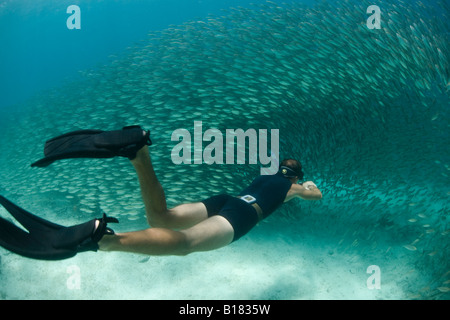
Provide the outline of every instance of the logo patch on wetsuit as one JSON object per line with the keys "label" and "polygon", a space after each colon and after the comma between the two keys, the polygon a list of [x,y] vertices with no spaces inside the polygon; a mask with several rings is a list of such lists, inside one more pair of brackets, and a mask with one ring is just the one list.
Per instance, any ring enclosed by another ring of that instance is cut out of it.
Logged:
{"label": "logo patch on wetsuit", "polygon": [[245,196],[241,196],[240,199],[250,204],[252,204],[256,202],[256,198],[250,195],[243,195]]}

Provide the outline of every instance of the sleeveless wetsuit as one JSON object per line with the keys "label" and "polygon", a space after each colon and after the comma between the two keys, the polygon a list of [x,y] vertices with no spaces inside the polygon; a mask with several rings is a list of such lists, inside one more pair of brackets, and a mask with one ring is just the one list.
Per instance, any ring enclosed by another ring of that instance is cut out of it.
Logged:
{"label": "sleeveless wetsuit", "polygon": [[[247,233],[258,223],[259,219],[257,211],[252,205],[237,197],[224,194],[214,196],[202,201],[206,207],[209,217],[216,215],[222,216],[228,220],[234,229],[234,236],[233,241],[235,241]],[[284,201],[288,192],[292,185],[291,181],[283,176],[280,172],[274,175],[262,175],[258,177],[246,188],[238,196],[250,195],[255,198],[257,203],[262,210],[264,219],[268,216],[280,206]]]}

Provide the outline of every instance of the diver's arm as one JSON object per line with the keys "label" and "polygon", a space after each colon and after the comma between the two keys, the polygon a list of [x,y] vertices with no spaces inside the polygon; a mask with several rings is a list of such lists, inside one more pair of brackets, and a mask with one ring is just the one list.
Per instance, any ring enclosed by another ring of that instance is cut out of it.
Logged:
{"label": "diver's arm", "polygon": [[301,185],[297,184],[292,184],[292,185],[286,197],[285,202],[286,202],[294,198],[299,197],[305,200],[319,200],[323,197],[321,192],[313,182],[309,181],[307,181]]}

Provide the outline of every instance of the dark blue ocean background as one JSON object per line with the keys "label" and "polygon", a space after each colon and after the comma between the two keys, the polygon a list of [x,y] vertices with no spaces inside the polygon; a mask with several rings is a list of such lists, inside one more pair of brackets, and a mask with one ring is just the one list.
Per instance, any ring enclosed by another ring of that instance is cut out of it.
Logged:
{"label": "dark blue ocean background", "polygon": [[[325,196],[320,202],[289,202],[236,243],[216,251],[180,257],[148,257],[119,253],[84,253],[68,260],[53,262],[28,260],[0,248],[0,299],[448,299],[450,290],[450,247],[449,204],[450,193],[449,8],[436,1],[378,1],[382,11],[382,30],[367,31],[365,7],[376,2],[367,0],[323,1],[287,1],[239,0],[94,0],[0,0],[0,194],[42,217],[68,226],[95,218],[101,211],[120,217],[119,233],[147,227],[135,175],[124,159],[60,161],[43,170],[29,167],[41,156],[45,140],[63,132],[78,129],[115,129],[137,123],[151,129],[155,144],[150,151],[171,205],[198,200],[216,193],[236,193],[260,171],[256,165],[174,165],[170,159],[170,132],[181,127],[192,131],[193,121],[203,120],[204,128],[280,128],[280,157],[300,157],[308,180],[314,180]],[[66,7],[77,4],[81,9],[81,30],[68,30]],[[371,287],[369,265],[381,268],[381,289]],[[325,11],[297,11],[298,2],[309,8],[321,8]],[[73,274],[81,276],[81,286],[72,285]],[[9,214],[0,207],[2,218]]]}

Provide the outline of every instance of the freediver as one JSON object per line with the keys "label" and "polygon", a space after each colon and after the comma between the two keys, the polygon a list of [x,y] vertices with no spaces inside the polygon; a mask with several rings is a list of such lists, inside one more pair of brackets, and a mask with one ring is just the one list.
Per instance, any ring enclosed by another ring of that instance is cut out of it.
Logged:
{"label": "freediver", "polygon": [[281,162],[278,173],[271,175],[260,175],[246,188],[236,196],[224,194],[214,196],[199,202],[182,204],[168,209],[164,191],[154,171],[148,146],[152,144],[149,132],[138,126],[131,126],[116,131],[82,130],[66,134],[47,141],[44,151],[46,157],[34,163],[31,166],[44,167],[56,160],[71,158],[106,158],[118,156],[128,157],[136,171],[146,212],[147,221],[151,227],[143,230],[120,233],[116,233],[106,224],[118,220],[107,216],[78,225],[66,227],[55,224],[28,212],[1,196],[0,203],[29,231],[26,232],[5,219],[0,218],[0,245],[13,252],[30,258],[48,260],[57,260],[69,258],[80,252],[91,250],[131,252],[148,255],[182,255],[221,248],[237,240],[249,232],[257,223],[271,214],[282,204],[295,198],[306,200],[318,200],[322,198],[322,193],[312,181],[300,183],[303,178],[302,166],[298,160],[288,159]]}

